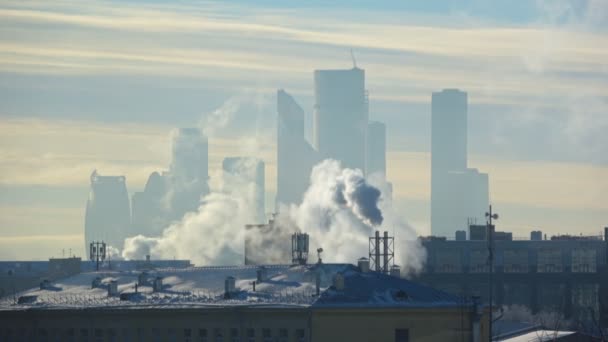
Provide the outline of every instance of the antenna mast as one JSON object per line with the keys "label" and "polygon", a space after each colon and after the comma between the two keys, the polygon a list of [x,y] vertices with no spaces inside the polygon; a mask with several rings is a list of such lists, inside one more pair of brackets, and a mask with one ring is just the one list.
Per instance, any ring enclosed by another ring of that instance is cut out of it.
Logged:
{"label": "antenna mast", "polygon": [[353,64],[353,68],[357,68],[356,60],[354,54],[353,50],[351,47],[350,52]]}

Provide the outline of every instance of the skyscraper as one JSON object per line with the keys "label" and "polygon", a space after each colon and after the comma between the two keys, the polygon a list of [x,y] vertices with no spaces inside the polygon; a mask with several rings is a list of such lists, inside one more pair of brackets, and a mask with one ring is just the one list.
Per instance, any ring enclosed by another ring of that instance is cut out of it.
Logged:
{"label": "skyscraper", "polygon": [[89,243],[93,241],[105,241],[108,245],[122,250],[124,243],[124,239],[130,235],[129,229],[130,225],[130,212],[129,199],[126,184],[126,178],[123,176],[100,176],[95,169],[90,177],[90,190],[85,213],[85,251],[88,251]]}
{"label": "skyscraper", "polygon": [[170,198],[172,219],[180,219],[186,212],[195,211],[199,208],[201,196],[205,195],[209,192],[208,183],[208,144],[207,137],[203,135],[199,129],[195,128],[180,128],[173,137],[172,148],[172,160],[169,171],[171,188]]}
{"label": "skyscraper", "polygon": [[131,217],[132,233],[134,235],[140,234],[148,236],[157,236],[161,234],[162,230],[168,226],[170,221],[167,204],[165,202],[167,193],[169,186],[166,174],[161,175],[157,172],[152,172],[148,179],[143,192],[135,192],[132,196],[132,203],[131,207],[132,213]]}
{"label": "skyscraper", "polygon": [[304,193],[307,189],[309,185],[309,181],[312,168],[318,161],[317,153],[308,142],[305,138],[304,131],[304,112],[291,96],[283,90],[277,90],[277,187],[276,202],[284,204],[298,204],[302,199]]}
{"label": "skyscraper", "polygon": [[320,154],[321,158],[331,158],[341,161],[344,167],[357,168],[365,172],[365,162],[366,140],[368,121],[368,105],[365,87],[365,75],[364,70],[357,68],[346,70],[318,70],[314,71],[315,91],[315,100],[313,129],[314,143],[315,147]]}
{"label": "skyscraper", "polygon": [[265,204],[265,169],[264,162],[256,158],[248,157],[228,157],[223,160],[223,176],[224,191],[231,193],[238,193],[245,197],[248,202],[252,204],[252,219],[258,224],[266,223]]}
{"label": "skyscraper", "polygon": [[467,167],[467,93],[454,89],[447,89],[432,94],[431,141],[431,230],[434,235],[447,236],[452,236],[455,230],[466,230],[468,220],[484,222],[484,214],[489,202],[488,175]]}
{"label": "skyscraper", "polygon": [[367,140],[366,163],[367,175],[378,174],[386,178],[386,127],[384,123],[373,121],[368,124]]}

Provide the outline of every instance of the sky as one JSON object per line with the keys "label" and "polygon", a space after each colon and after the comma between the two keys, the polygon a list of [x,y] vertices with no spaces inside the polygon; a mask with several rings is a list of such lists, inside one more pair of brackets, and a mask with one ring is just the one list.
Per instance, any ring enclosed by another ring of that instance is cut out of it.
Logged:
{"label": "sky", "polygon": [[167,169],[170,159],[170,131],[176,127],[198,126],[210,113],[234,97],[245,99],[231,124],[218,132],[210,142],[210,175],[218,171],[223,157],[248,154],[266,161],[267,207],[272,207],[275,188],[276,90],[281,88],[293,95],[306,112],[309,136],[313,103],[313,70],[352,67],[351,48],[359,68],[365,69],[370,101],[370,119],[388,124],[387,176],[394,185],[395,201],[419,234],[429,234],[430,158],[430,93],[446,88],[458,88],[469,93],[469,166],[490,174],[490,199],[500,216],[496,230],[512,231],[516,237],[527,237],[532,229],[550,234],[599,234],[608,223],[608,54],[608,2],[601,0],[577,1],[373,1],[308,1],[297,4],[272,0],[216,2],[198,1],[4,1],[0,4],[0,259],[41,260],[70,251],[83,256],[84,211],[91,172],[96,169],[103,175],[126,175],[129,193],[141,190],[150,172]]}

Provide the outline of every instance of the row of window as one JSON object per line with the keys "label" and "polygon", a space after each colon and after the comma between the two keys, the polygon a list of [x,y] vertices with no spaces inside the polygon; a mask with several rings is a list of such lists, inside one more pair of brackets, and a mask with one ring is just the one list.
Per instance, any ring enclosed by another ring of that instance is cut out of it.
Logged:
{"label": "row of window", "polygon": [[7,329],[3,332],[0,331],[0,337],[4,337],[3,341],[28,341],[35,337],[35,341],[88,341],[122,341],[126,342],[135,341],[161,341],[210,342],[257,342],[258,333],[262,342],[286,342],[291,341],[304,342],[306,337],[306,329],[296,329],[291,332],[284,327],[274,331],[269,328],[263,328],[259,332],[252,328],[247,328],[243,330],[237,328],[225,329],[218,328],[210,329],[196,329],[186,328],[180,331],[173,328],[166,329],[152,328],[147,331],[141,327],[134,331],[124,328],[120,337],[116,329],[77,329],[71,328],[64,330],[39,328],[34,330],[26,329]]}

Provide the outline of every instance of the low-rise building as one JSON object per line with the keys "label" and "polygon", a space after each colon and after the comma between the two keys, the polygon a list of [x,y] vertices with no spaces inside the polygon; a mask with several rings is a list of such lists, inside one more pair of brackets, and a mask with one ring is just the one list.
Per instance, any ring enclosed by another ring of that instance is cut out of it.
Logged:
{"label": "low-rise building", "polygon": [[[400,278],[359,268],[349,264],[317,264],[313,265],[267,265],[261,273],[258,266],[212,267],[194,267],[183,269],[158,269],[146,272],[145,278],[162,279],[163,286],[155,291],[147,281],[140,285],[141,271],[110,271],[82,273],[55,283],[53,290],[33,289],[20,294],[25,299],[19,304],[6,297],[0,303],[0,334],[7,342],[28,339],[55,341],[262,341],[469,341],[488,336],[487,318],[478,303]],[[109,286],[116,286],[116,292],[107,290]],[[96,287],[90,286],[97,278]]]}

